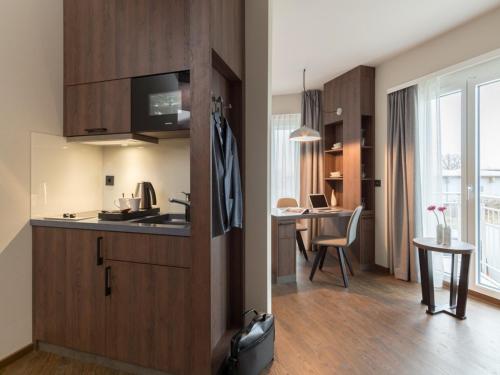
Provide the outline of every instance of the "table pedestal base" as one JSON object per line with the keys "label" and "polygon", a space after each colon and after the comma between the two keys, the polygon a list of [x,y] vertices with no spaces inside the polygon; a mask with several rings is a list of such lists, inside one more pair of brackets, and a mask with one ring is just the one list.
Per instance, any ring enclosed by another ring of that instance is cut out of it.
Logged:
{"label": "table pedestal base", "polygon": [[[457,314],[457,308],[456,306],[442,305],[440,306],[428,307],[426,311],[427,314],[432,315],[436,315],[442,313],[449,315],[461,320],[465,320],[466,316],[465,315],[461,316]],[[425,305],[427,305],[422,301],[420,302]]]}
{"label": "table pedestal base", "polygon": [[450,304],[442,306],[435,306],[434,287],[432,268],[432,255],[431,250],[423,249],[419,248],[419,260],[421,276],[422,299],[421,303],[428,306],[426,313],[433,315],[441,313],[445,313],[458,319],[462,320],[466,319],[466,306],[468,291],[468,279],[470,259],[470,254],[462,254],[459,281],[458,278],[458,254],[452,254],[452,267],[450,281]]}

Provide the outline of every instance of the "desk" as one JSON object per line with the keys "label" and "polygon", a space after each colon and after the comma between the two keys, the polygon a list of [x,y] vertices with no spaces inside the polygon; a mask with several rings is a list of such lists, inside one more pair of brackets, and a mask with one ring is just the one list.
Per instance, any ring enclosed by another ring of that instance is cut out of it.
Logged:
{"label": "desk", "polygon": [[352,211],[341,208],[337,208],[333,211],[316,211],[305,214],[299,214],[287,212],[282,209],[275,209],[271,211],[272,227],[272,279],[273,283],[291,283],[296,282],[296,237],[295,233],[297,220],[306,219],[313,219],[339,217],[351,217]]}
{"label": "desk", "polygon": [[[434,238],[417,238],[413,240],[413,244],[418,248],[421,277],[422,299],[422,303],[428,306],[427,313],[433,315],[443,312],[459,319],[465,319],[466,315],[466,306],[468,290],[469,267],[471,255],[474,249],[473,245],[463,242],[453,240],[450,245],[439,245]],[[442,306],[436,306],[434,296],[434,288],[432,268],[432,252],[438,252],[451,254],[452,258],[452,267],[450,279],[450,297],[449,304]],[[461,255],[460,277],[457,281],[458,265],[458,256]]]}

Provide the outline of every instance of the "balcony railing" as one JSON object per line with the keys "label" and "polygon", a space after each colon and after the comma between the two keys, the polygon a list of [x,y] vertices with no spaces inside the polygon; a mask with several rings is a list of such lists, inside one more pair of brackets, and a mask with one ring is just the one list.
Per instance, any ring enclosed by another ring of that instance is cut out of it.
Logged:
{"label": "balcony railing", "polygon": [[[496,289],[500,289],[500,207],[500,196],[485,195],[481,195],[480,204],[480,224],[479,228],[480,240],[480,248],[478,252],[480,257],[479,261],[480,271],[480,283]],[[447,220],[452,229],[452,236],[455,238],[460,238],[461,226],[461,194],[456,192],[448,192],[439,194],[447,209]],[[450,269],[445,264],[445,270]]]}

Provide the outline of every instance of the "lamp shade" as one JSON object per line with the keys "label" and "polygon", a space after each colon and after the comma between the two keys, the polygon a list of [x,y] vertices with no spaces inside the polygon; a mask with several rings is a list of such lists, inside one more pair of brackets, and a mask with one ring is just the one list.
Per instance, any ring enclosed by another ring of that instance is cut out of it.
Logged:
{"label": "lamp shade", "polygon": [[319,132],[311,128],[306,126],[302,126],[294,131],[290,134],[289,138],[291,141],[304,142],[312,142],[321,140],[321,137]]}

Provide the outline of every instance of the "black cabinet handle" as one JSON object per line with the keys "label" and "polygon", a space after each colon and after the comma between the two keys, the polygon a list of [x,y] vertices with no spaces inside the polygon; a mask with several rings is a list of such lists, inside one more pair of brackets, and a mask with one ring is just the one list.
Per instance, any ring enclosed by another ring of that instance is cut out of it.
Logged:
{"label": "black cabinet handle", "polygon": [[100,133],[107,132],[107,128],[88,128],[84,129],[87,133]]}
{"label": "black cabinet handle", "polygon": [[109,265],[105,270],[105,296],[107,296],[111,295],[111,268]]}
{"label": "black cabinet handle", "polygon": [[103,259],[102,252],[102,245],[103,237],[98,237],[97,240],[97,266],[99,266],[103,265],[104,257]]}

